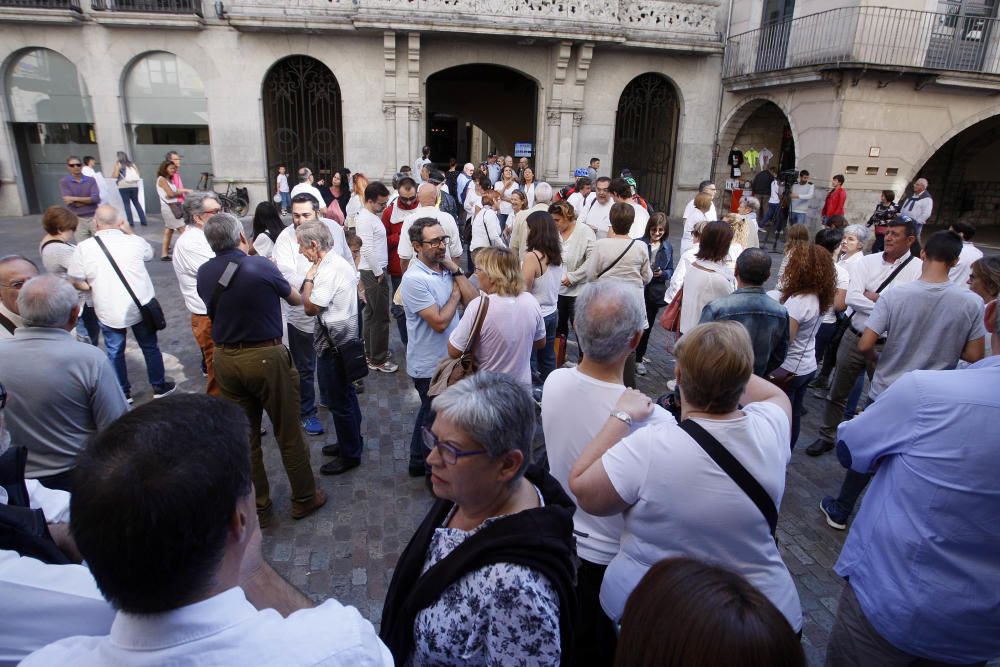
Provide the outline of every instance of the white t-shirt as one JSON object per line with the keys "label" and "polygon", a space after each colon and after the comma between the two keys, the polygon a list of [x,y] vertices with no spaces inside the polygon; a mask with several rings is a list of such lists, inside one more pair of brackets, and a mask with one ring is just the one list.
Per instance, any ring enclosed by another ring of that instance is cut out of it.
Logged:
{"label": "white t-shirt", "polygon": [[496,212],[492,209],[481,209],[479,213],[473,221],[471,229],[472,233],[470,247],[470,252],[480,248],[491,247],[506,247],[501,237],[501,232],[499,220]]}
{"label": "white t-shirt", "polygon": [[634,210],[634,220],[628,234],[630,238],[639,239],[644,236],[646,227],[650,216],[647,210],[640,205],[633,202],[629,202]]}
{"label": "white t-shirt", "polygon": [[781,367],[797,375],[805,375],[815,370],[817,366],[815,358],[815,337],[821,321],[818,297],[813,294],[797,294],[788,298],[784,304],[788,312],[789,317],[795,319],[798,323],[798,330],[794,339],[789,342],[788,348],[785,359]]}
{"label": "white t-shirt", "polygon": [[[307,258],[299,252],[299,246],[296,236],[296,228],[294,224],[284,229],[275,242],[271,257],[280,272],[293,288],[299,289],[312,264]],[[315,328],[315,321],[313,317],[305,314],[303,305],[293,306],[282,299],[281,304],[285,321],[304,333],[312,333]],[[330,231],[334,240],[331,252],[340,255],[353,266],[353,257],[346,243],[343,228],[333,220],[320,218]]]}
{"label": "white t-shirt", "polygon": [[278,174],[276,180],[278,191],[284,193],[289,191],[288,177],[287,174]]}
{"label": "white t-shirt", "polygon": [[610,226],[610,221],[609,217],[611,208],[614,202],[610,197],[605,205],[595,198],[586,212],[582,222],[593,228],[599,240],[607,237]]}
{"label": "white t-shirt", "polygon": [[971,268],[973,263],[983,257],[983,253],[971,242],[965,241],[963,245],[957,264],[949,270],[949,280],[953,283],[962,286],[968,286],[968,280],[971,274]]}
{"label": "white t-shirt", "polygon": [[[529,388],[531,384],[530,358],[534,341],[546,338],[545,326],[542,314],[537,302],[530,294],[523,292],[516,297],[489,295],[489,305],[475,352],[480,369],[506,374]],[[457,326],[449,337],[450,344],[460,350],[464,350],[470,338],[482,297],[477,297],[470,302]]]}
{"label": "white t-shirt", "polygon": [[[585,199],[581,192],[575,192],[567,198],[567,201],[573,208],[578,221],[584,211]],[[532,205],[530,202],[528,206]]]}
{"label": "white t-shirt", "polygon": [[186,307],[192,314],[207,315],[207,309],[197,290],[197,276],[198,270],[202,264],[215,257],[215,253],[208,244],[203,230],[195,225],[188,225],[185,233],[180,236],[176,242],[173,253],[173,268],[177,277],[179,287]]}
{"label": "white t-shirt", "polygon": [[361,251],[361,260],[358,266],[359,270],[365,270],[372,271],[376,277],[381,275],[388,265],[389,261],[386,230],[380,218],[366,208],[362,208],[359,212],[355,221],[356,231],[362,242]]}
{"label": "white t-shirt", "polygon": [[466,193],[466,198],[463,207],[469,217],[473,217],[476,213],[476,208],[482,208],[482,195],[477,192],[474,182],[470,184]]}
{"label": "white t-shirt", "polygon": [[269,235],[265,233],[259,233],[253,242],[253,246],[256,252],[256,254],[266,258],[271,259],[273,254],[274,244]]}
{"label": "white t-shirt", "polygon": [[[604,426],[610,413],[625,390],[623,385],[601,381],[582,373],[576,368],[554,370],[546,380],[542,397],[542,421],[550,472],[576,503],[568,482],[571,468],[589,443]],[[578,508],[573,517],[579,557],[589,562],[607,566],[619,551],[620,539],[625,527],[625,517],[621,514],[603,517],[593,516]],[[657,406],[648,423],[657,424],[661,421],[677,423],[669,413]]]}
{"label": "white t-shirt", "polygon": [[[620,497],[628,504],[620,550],[607,568],[600,593],[602,607],[612,620],[620,621],[626,600],[649,567],[665,558],[683,555],[720,565],[745,577],[780,610],[796,632],[802,625],[801,607],[795,585],[770,534],[767,521],[745,492],[679,427],[664,420],[654,424],[646,423],[608,450],[601,459],[610,480]],[[702,419],[694,420],[716,438],[747,470],[765,490],[779,509],[784,490],[786,467],[791,457],[789,419],[781,408],[769,403],[754,403],[743,408],[744,416],[725,421]]]}
{"label": "white t-shirt", "polygon": [[[686,219],[690,219],[696,210],[693,198],[686,204],[683,216]],[[716,208],[713,202],[705,215],[707,220],[713,221],[718,219]]]}
{"label": "white t-shirt", "polygon": [[[510,186],[504,191],[502,180],[494,185],[494,190],[501,193],[505,196],[509,197],[514,191],[518,190],[518,186],[516,182],[512,182]],[[514,213],[513,208],[510,202],[501,199],[499,202],[500,209],[499,213],[513,216]]]}
{"label": "white t-shirt", "polygon": [[316,274],[309,301],[321,309],[320,317],[334,344],[338,345],[358,336],[357,320],[358,310],[357,305],[358,301],[357,290],[358,278],[353,263],[349,263],[342,257],[331,251],[323,259]]}
{"label": "white t-shirt", "polygon": [[153,247],[141,237],[125,233],[117,229],[106,229],[97,232],[97,237],[82,241],[76,248],[67,270],[67,276],[90,283],[95,312],[99,320],[108,327],[118,329],[130,327],[140,322],[142,318],[138,307],[134,302],[96,240],[101,239],[116,262],[140,303],[147,304],[155,295],[154,287],[144,263],[153,257]]}
{"label": "white t-shirt", "polygon": [[709,220],[708,214],[703,212],[692,206],[691,213],[685,212],[684,226],[681,240],[680,253],[683,255],[693,244],[693,231],[698,223]]}
{"label": "white t-shirt", "polygon": [[[836,272],[836,290],[842,289],[846,291],[849,286],[850,278],[850,274],[846,267],[839,261],[834,264]],[[836,314],[832,305],[822,316],[822,324],[836,323]]]}
{"label": "white t-shirt", "polygon": [[400,239],[407,242],[401,242],[397,250],[398,255],[401,260],[410,260],[413,256],[413,249],[408,237],[409,229],[417,219],[427,217],[436,218],[442,226],[445,235],[450,239],[447,248],[447,255],[451,258],[459,257],[463,252],[463,248],[460,233],[456,221],[452,215],[433,206],[420,206],[407,214],[400,229]]}

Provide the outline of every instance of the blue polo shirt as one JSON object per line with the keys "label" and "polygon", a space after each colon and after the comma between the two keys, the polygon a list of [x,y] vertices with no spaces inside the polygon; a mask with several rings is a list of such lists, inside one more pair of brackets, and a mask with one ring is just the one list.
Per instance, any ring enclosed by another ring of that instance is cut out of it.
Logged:
{"label": "blue polo shirt", "polygon": [[241,250],[226,251],[207,261],[199,268],[197,276],[197,291],[208,308],[217,283],[231,260],[240,261],[240,267],[227,288],[220,295],[216,303],[215,316],[212,322],[212,336],[215,344],[232,345],[242,343],[247,344],[282,338],[283,330],[280,300],[290,295],[291,288],[272,261],[260,256],[247,256]]}
{"label": "blue polo shirt", "polygon": [[440,360],[448,355],[447,344],[450,333],[457,325],[459,318],[457,313],[443,333],[436,332],[418,313],[428,307],[435,305],[442,308],[451,296],[453,288],[453,277],[449,271],[434,272],[415,256],[410,263],[401,283],[402,298],[406,319],[408,337],[407,352],[407,374],[413,378],[431,378]]}

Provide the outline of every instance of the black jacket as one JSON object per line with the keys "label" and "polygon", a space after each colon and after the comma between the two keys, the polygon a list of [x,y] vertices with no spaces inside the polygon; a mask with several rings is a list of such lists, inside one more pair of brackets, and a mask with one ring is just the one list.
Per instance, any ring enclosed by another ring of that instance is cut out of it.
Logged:
{"label": "black jacket", "polygon": [[525,478],[539,488],[545,503],[544,507],[523,511],[498,519],[467,539],[447,556],[421,575],[421,571],[433,536],[454,506],[450,501],[438,500],[432,507],[402,554],[396,566],[384,606],[380,636],[392,653],[397,664],[404,664],[413,650],[413,634],[416,615],[435,602],[448,587],[466,574],[495,563],[511,563],[533,568],[548,579],[560,598],[560,639],[563,664],[570,664],[574,624],[577,607],[575,588],[574,544],[572,534],[575,505],[555,479],[541,468],[533,465],[526,470]]}

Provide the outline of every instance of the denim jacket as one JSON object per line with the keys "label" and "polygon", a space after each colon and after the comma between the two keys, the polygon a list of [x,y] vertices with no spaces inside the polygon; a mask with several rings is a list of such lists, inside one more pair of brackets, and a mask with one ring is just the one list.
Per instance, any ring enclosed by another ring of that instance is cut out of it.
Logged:
{"label": "denim jacket", "polygon": [[[650,268],[654,276],[645,289],[647,300],[655,303],[662,304],[666,290],[674,271],[673,264],[673,248],[665,236],[661,240],[661,244],[655,256],[650,258]],[[651,249],[651,243],[648,237],[644,236],[641,240]],[[661,271],[660,276],[655,275],[657,270]]]}
{"label": "denim jacket", "polygon": [[729,295],[711,302],[703,308],[700,323],[722,320],[738,321],[746,327],[750,335],[754,352],[754,374],[764,377],[768,371],[775,369],[784,361],[789,343],[789,320],[786,308],[781,304],[767,295],[762,287],[748,287],[739,288]]}

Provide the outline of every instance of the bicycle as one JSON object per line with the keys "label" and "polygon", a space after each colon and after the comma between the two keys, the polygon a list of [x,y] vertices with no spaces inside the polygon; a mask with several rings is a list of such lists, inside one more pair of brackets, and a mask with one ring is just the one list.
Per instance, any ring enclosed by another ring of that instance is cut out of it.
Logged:
{"label": "bicycle", "polygon": [[[249,208],[249,198],[248,189],[244,187],[236,187],[233,179],[227,179],[227,188],[226,193],[216,192],[220,202],[223,211],[235,214],[240,217],[247,215]],[[208,172],[202,172],[198,184],[198,189],[205,191],[214,191],[212,182],[214,175]]]}

